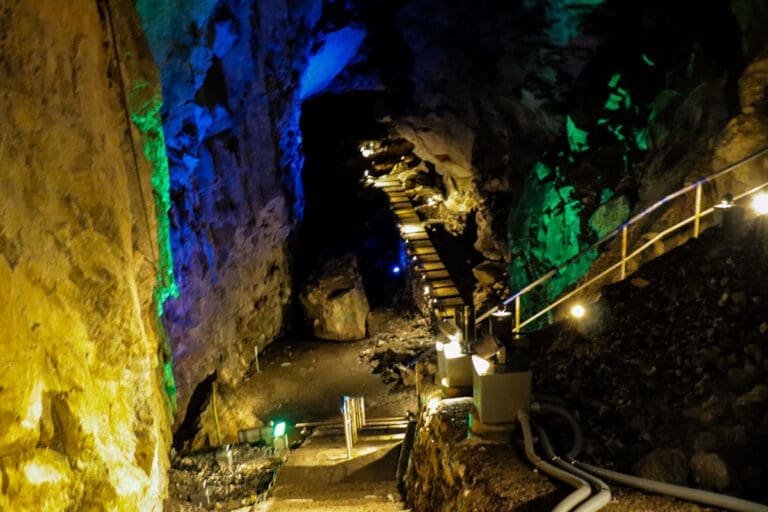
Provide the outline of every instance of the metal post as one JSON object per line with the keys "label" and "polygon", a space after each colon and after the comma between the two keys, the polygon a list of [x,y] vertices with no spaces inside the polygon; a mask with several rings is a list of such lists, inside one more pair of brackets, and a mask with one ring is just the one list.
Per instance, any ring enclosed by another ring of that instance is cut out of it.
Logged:
{"label": "metal post", "polygon": [[360,397],[360,409],[361,425],[360,423],[361,428],[365,426],[366,424],[366,417],[365,406],[364,397]]}
{"label": "metal post", "polygon": [[343,396],[342,408],[344,427],[345,437],[347,452],[348,459],[352,459],[352,443],[353,445],[351,428],[352,428],[350,412],[350,401],[348,396]]}
{"label": "metal post", "polygon": [[258,345],[254,346],[255,360],[256,374],[260,373],[260,368],[259,364],[258,351],[259,353]]}
{"label": "metal post", "polygon": [[626,276],[627,240],[627,234],[628,226],[625,224],[622,228],[622,239],[621,262],[621,266],[620,279],[624,280]]}
{"label": "metal post", "polygon": [[522,296],[518,295],[515,298],[515,320],[514,333],[517,334],[520,332],[520,323],[521,307],[520,302]]}
{"label": "metal post", "polygon": [[701,212],[702,190],[702,183],[698,182],[696,186],[695,205],[694,231],[694,238],[698,238],[700,231],[700,216]]}
{"label": "metal post", "polygon": [[218,416],[216,395],[217,393],[217,383],[214,381],[212,385],[212,405],[214,420],[218,443],[217,447],[222,445],[222,438],[219,424],[219,420]]}

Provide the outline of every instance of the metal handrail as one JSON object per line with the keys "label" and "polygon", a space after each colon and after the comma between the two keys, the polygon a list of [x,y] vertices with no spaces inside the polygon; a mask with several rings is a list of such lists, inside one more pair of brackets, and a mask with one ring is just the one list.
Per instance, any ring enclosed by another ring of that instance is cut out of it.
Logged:
{"label": "metal handrail", "polygon": [[[549,271],[537,279],[501,301],[501,304],[490,309],[475,319],[475,326],[514,301],[514,332],[520,332],[520,329],[546,314],[584,289],[618,269],[623,280],[626,276],[626,264],[655,243],[673,232],[693,222],[694,226],[694,238],[699,236],[701,218],[713,213],[714,207],[701,211],[702,188],[705,183],[712,183],[717,179],[768,153],[768,147],[765,147],[729,165],[709,176],[701,178],[686,186],[662,198],[634,216],[607,235],[557,267]],[[557,275],[576,261],[606,244],[620,234],[622,235],[622,255],[619,261],[566,294],[562,295],[544,308],[521,322],[521,297]],[[695,211],[694,215],[668,228],[631,253],[627,255],[627,238],[628,228],[636,224],[642,219],[672,200],[687,193],[695,189]],[[744,198],[768,186],[767,182],[735,197],[734,201]]]}

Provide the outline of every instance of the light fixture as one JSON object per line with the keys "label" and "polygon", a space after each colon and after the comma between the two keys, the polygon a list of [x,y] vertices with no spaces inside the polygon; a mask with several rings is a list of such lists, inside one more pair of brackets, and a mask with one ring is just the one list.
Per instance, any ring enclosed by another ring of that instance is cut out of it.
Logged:
{"label": "light fixture", "polygon": [[753,198],[751,206],[754,211],[759,215],[764,215],[768,214],[768,193],[764,192],[756,193]]}
{"label": "light fixture", "polygon": [[580,304],[576,304],[571,307],[570,312],[570,313],[573,318],[580,319],[584,317],[586,313],[586,310],[584,306]]}
{"label": "light fixture", "polygon": [[394,265],[391,269],[391,273],[394,275],[398,275],[400,274],[402,270],[400,266],[398,265]]}
{"label": "light fixture", "polygon": [[404,235],[416,233],[422,230],[423,228],[421,225],[417,224],[406,224],[402,226],[401,231]]}
{"label": "light fixture", "polygon": [[429,295],[430,291],[430,287],[427,285],[425,285],[423,289],[424,296],[425,295]]}
{"label": "light fixture", "polygon": [[506,310],[506,305],[502,303],[501,305],[497,307],[496,312],[495,310],[491,315],[499,318],[507,317],[511,315],[512,314],[511,312]]}
{"label": "light fixture", "polygon": [[284,422],[279,422],[274,425],[273,432],[273,437],[277,438],[282,436],[285,435],[286,429],[286,423]]}
{"label": "light fixture", "polygon": [[365,178],[369,177],[369,171],[370,170],[366,169],[363,174],[363,175]]}
{"label": "light fixture", "polygon": [[414,262],[418,261],[418,257],[415,255],[413,256],[412,257],[412,261]]}
{"label": "light fixture", "polygon": [[734,203],[733,199],[733,195],[727,192],[723,197],[719,203],[715,205],[715,208],[722,209],[728,209],[733,207]]}

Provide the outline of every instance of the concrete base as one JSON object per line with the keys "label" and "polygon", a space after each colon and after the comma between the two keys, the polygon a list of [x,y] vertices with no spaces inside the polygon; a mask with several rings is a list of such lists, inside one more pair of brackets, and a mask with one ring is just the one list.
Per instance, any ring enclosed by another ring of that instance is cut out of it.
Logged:
{"label": "concrete base", "polygon": [[438,359],[438,372],[442,376],[441,380],[437,382],[438,385],[452,387],[472,387],[472,367],[471,356],[460,352],[458,348],[452,344],[443,345],[437,342],[436,347]]}
{"label": "concrete base", "polygon": [[441,398],[446,398],[469,397],[473,395],[472,385],[464,386],[449,386],[446,378],[444,378],[439,372],[435,374],[435,384],[441,389]]}
{"label": "concrete base", "polygon": [[489,441],[501,443],[507,443],[512,435],[517,430],[518,423],[509,423],[487,424],[481,422],[477,409],[473,405],[469,411],[468,435],[479,437]]}
{"label": "concrete base", "polygon": [[517,371],[502,365],[496,365],[478,356],[472,356],[473,368],[473,403],[478,412],[478,417],[483,424],[492,424],[515,423],[518,409],[528,410],[530,406],[531,386],[531,371]]}

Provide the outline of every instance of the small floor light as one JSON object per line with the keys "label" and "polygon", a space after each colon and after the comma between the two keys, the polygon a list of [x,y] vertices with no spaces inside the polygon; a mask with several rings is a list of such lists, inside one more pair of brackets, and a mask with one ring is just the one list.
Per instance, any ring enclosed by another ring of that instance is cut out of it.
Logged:
{"label": "small floor light", "polygon": [[400,266],[396,265],[393,265],[391,269],[391,273],[394,275],[398,275],[400,274],[402,270]]}
{"label": "small floor light", "polygon": [[580,319],[584,317],[586,313],[586,310],[584,306],[580,304],[576,304],[571,307],[570,312],[570,313],[573,318]]}
{"label": "small floor light", "polygon": [[511,315],[512,314],[511,312],[506,310],[506,305],[502,304],[492,314],[495,317],[507,317]]}
{"label": "small floor light", "polygon": [[768,193],[764,192],[756,193],[753,198],[751,206],[755,212],[759,215],[764,215],[768,214]]}
{"label": "small floor light", "polygon": [[715,208],[721,209],[725,209],[732,208],[734,205],[733,195],[727,192],[723,197],[719,203],[715,205]]}

